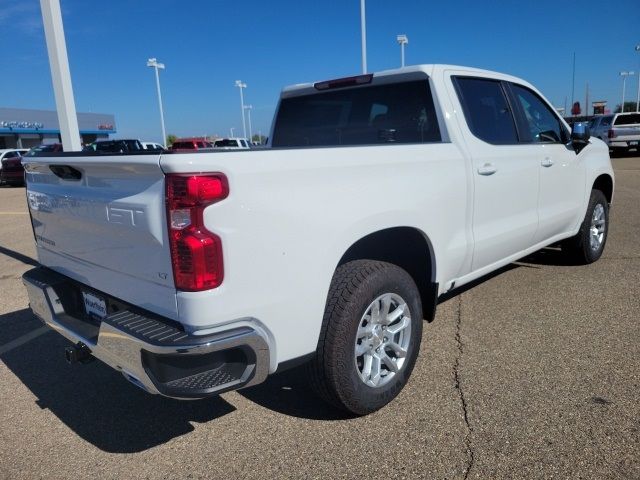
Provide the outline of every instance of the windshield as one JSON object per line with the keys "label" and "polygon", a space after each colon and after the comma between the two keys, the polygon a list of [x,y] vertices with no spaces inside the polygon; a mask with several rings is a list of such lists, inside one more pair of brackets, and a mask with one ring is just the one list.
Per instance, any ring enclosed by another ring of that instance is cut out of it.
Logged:
{"label": "windshield", "polygon": [[52,145],[43,145],[36,147],[33,148],[27,152],[24,156],[33,156],[37,153],[42,152],[54,152],[59,150],[58,146],[54,144],[50,144]]}

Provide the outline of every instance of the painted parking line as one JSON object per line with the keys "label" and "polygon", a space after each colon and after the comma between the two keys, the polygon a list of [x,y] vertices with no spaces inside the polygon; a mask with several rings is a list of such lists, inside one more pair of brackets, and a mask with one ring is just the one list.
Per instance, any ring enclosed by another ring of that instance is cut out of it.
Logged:
{"label": "painted parking line", "polygon": [[50,327],[42,326],[38,328],[9,342],[4,345],[0,346],[0,356],[8,352],[25,344],[49,331],[50,331]]}
{"label": "painted parking line", "polygon": [[29,213],[27,212],[0,212],[0,215],[26,215]]}

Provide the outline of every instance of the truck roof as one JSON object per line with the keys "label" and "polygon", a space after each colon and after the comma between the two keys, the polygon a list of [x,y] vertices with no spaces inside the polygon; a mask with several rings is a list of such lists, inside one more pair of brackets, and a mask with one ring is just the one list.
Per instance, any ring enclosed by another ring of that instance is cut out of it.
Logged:
{"label": "truck roof", "polygon": [[[438,75],[445,71],[452,70],[469,74],[494,78],[509,81],[514,81],[534,89],[536,88],[521,78],[498,72],[473,67],[443,64],[422,64],[420,65],[414,65],[401,68],[385,70],[377,72],[371,72],[373,78],[377,79],[404,74],[420,73],[424,73],[431,77]],[[305,83],[291,85],[284,88],[281,93],[283,97],[295,96],[317,92],[314,86],[317,82]],[[319,81],[323,83],[327,79]]]}

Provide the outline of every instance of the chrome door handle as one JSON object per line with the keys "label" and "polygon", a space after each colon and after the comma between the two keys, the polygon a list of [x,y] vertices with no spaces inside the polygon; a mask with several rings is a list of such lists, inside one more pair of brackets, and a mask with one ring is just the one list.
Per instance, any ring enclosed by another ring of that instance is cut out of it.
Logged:
{"label": "chrome door handle", "polygon": [[554,165],[554,161],[549,157],[546,157],[546,158],[542,160],[541,165],[545,167],[550,167]]}
{"label": "chrome door handle", "polygon": [[490,163],[485,163],[484,165],[480,166],[477,170],[480,175],[488,176],[493,174],[497,172],[497,168],[492,164]]}

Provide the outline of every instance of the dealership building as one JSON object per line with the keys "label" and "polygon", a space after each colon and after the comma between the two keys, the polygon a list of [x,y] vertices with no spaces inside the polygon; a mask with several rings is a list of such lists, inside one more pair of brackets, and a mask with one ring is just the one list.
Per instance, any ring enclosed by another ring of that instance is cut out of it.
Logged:
{"label": "dealership building", "polygon": [[[0,108],[0,149],[7,148],[29,148],[40,145],[61,142],[57,111],[8,108]],[[87,144],[99,139],[107,139],[110,134],[116,133],[115,116],[111,114],[87,113],[77,113],[78,123],[82,143]]]}

